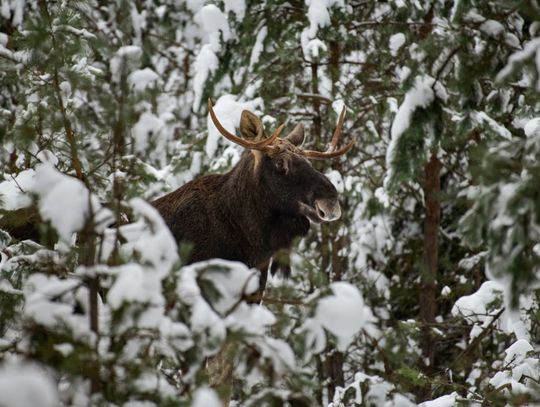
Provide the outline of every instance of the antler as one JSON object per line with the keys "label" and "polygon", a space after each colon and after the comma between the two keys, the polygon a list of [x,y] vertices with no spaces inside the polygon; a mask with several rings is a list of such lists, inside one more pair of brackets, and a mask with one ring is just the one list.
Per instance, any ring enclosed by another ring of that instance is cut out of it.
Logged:
{"label": "antler", "polygon": [[226,138],[230,141],[243,147],[254,150],[266,151],[271,149],[270,145],[278,138],[284,127],[284,124],[278,127],[271,136],[267,138],[257,142],[253,142],[246,140],[231,133],[224,128],[219,121],[213,109],[213,105],[211,99],[208,99],[208,107],[209,113],[214,124],[220,133]]}
{"label": "antler", "polygon": [[340,114],[338,121],[337,126],[329,146],[326,152],[322,152],[311,150],[304,150],[300,153],[305,157],[313,159],[328,159],[337,157],[342,155],[346,153],[351,149],[354,144],[354,140],[350,142],[345,146],[336,151],[336,148],[338,143],[341,136],[341,132],[344,121],[345,115],[346,110],[344,106]]}

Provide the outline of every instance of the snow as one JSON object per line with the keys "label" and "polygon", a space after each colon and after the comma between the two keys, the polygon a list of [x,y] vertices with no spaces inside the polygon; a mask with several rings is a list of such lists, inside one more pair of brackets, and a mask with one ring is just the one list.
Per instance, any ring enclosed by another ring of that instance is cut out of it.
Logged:
{"label": "snow", "polygon": [[384,181],[385,186],[389,186],[390,181],[394,175],[392,164],[397,153],[397,145],[400,138],[410,126],[413,115],[417,109],[427,107],[434,102],[436,97],[445,100],[447,96],[445,91],[441,84],[435,81],[435,79],[427,75],[416,76],[414,84],[407,92],[402,103],[399,108],[397,113],[393,121],[391,129],[391,140],[387,150],[386,159],[388,171]]}
{"label": "snow", "polygon": [[234,331],[241,332],[253,335],[264,335],[268,327],[276,323],[277,320],[273,313],[263,306],[257,305],[252,305],[241,302],[235,309],[226,319],[225,322],[228,328]]}
{"label": "snow", "polygon": [[456,404],[457,393],[454,392],[454,393],[440,397],[436,399],[430,401],[426,401],[422,403],[419,404],[418,407],[454,407]]}
{"label": "snow", "polygon": [[364,307],[364,301],[358,289],[354,286],[345,282],[335,282],[329,285],[334,295],[325,297],[318,302],[314,319],[316,323],[325,328],[338,338],[338,350],[345,351],[347,347],[353,338],[365,324],[366,321]]}
{"label": "snow", "polygon": [[[143,303],[151,303],[153,302],[158,304],[162,303],[162,299],[153,292],[153,290],[148,289],[147,284],[149,277],[143,268],[138,264],[133,263],[120,266],[110,270],[118,276],[107,295],[107,302],[113,310],[119,309],[124,303],[134,302]],[[155,282],[150,281],[151,285]]]}
{"label": "snow", "polygon": [[195,75],[193,81],[193,90],[194,94],[193,105],[193,110],[198,111],[201,103],[201,99],[204,89],[204,87],[210,75],[212,75],[217,69],[219,65],[218,59],[211,45],[209,44],[205,44],[198,53],[194,65],[194,69]]}
{"label": "snow", "polygon": [[509,140],[512,138],[511,132],[502,125],[490,117],[484,112],[473,112],[470,117],[479,124],[485,124],[498,135],[503,138]]}
{"label": "snow", "polygon": [[225,339],[226,333],[226,327],[218,314],[214,311],[203,297],[197,281],[198,269],[203,268],[210,263],[202,262],[184,267],[179,277],[176,290],[177,296],[182,303],[191,307],[191,314],[190,321],[192,329],[195,333],[199,333],[204,334],[202,338],[202,345],[205,350],[209,351],[209,355],[216,350],[216,341],[221,341]]}
{"label": "snow", "polygon": [[138,91],[143,91],[149,88],[154,87],[159,82],[160,78],[158,74],[148,67],[141,70],[137,70],[129,74],[128,78],[128,82],[132,88]]}
{"label": "snow", "polygon": [[20,365],[8,365],[0,368],[0,405],[7,407],[55,407],[60,405],[55,385],[51,377],[46,374],[44,370],[35,365],[26,364]]}
{"label": "snow", "polygon": [[33,188],[35,172],[33,169],[28,169],[21,172],[14,177],[0,183],[0,204],[3,209],[11,211],[23,208],[28,206],[33,202],[27,193]]}
{"label": "snow", "polygon": [[478,321],[481,322],[485,321],[488,317],[488,315],[493,313],[493,311],[488,312],[489,304],[501,299],[502,297],[503,288],[501,284],[495,281],[485,281],[475,293],[459,298],[454,305],[451,312],[454,316],[462,315],[468,320],[474,322]]}
{"label": "snow", "polygon": [[35,167],[35,182],[31,190],[39,195],[39,210],[41,217],[45,220],[49,220],[63,241],[70,243],[72,234],[82,229],[87,221],[91,212],[94,216],[94,220],[97,230],[102,229],[105,223],[111,219],[111,211],[102,208],[97,198],[89,193],[83,183],[79,180],[61,173],[49,164],[41,164]]}
{"label": "snow", "polygon": [[330,181],[336,189],[340,194],[343,193],[344,189],[344,183],[343,178],[340,172],[336,170],[332,170],[326,173],[325,174],[325,175]]}
{"label": "snow", "polygon": [[528,352],[532,352],[534,350],[530,343],[524,339],[518,339],[515,343],[505,350],[506,355],[504,361],[507,365],[511,363],[517,364],[522,362],[526,357]]}
{"label": "snow", "polygon": [[345,7],[344,0],[305,0],[305,3],[308,7],[307,16],[309,20],[310,24],[308,33],[310,38],[314,38],[317,34],[319,29],[327,26],[331,23],[329,9],[334,6],[337,6],[343,8]]}
{"label": "snow", "polygon": [[165,122],[151,112],[143,112],[140,116],[137,122],[132,129],[132,133],[135,143],[135,150],[138,152],[144,152],[149,146],[150,141],[159,138],[161,132],[165,127]]}
{"label": "snow", "polygon": [[301,42],[303,53],[305,58],[310,61],[314,60],[318,60],[320,58],[321,54],[327,51],[327,46],[322,41],[317,38],[311,39],[309,38],[309,34],[307,30],[304,30],[301,35]]}
{"label": "snow", "polygon": [[139,46],[133,45],[129,45],[120,47],[115,54],[111,59],[110,63],[110,67],[112,78],[114,82],[119,82],[123,74],[127,74],[134,69],[139,64],[142,54],[142,50]]}
{"label": "snow", "polygon": [[479,30],[483,32],[485,34],[491,37],[496,38],[500,36],[504,31],[504,27],[500,22],[493,20],[486,20],[480,25]]}
{"label": "snow", "polygon": [[21,26],[23,22],[24,12],[26,5],[26,0],[3,0],[2,3],[1,13],[2,17],[7,20],[11,20],[11,24],[14,26]]}
{"label": "snow", "polygon": [[246,9],[246,7],[245,0],[224,0],[224,4],[225,12],[227,15],[230,11],[234,14],[237,21],[242,21],[245,15]]}
{"label": "snow", "polygon": [[213,389],[206,387],[199,387],[195,392],[193,400],[191,407],[222,407],[222,404],[216,393]]}
{"label": "snow", "polygon": [[[528,59],[535,57],[536,65],[538,71],[540,71],[540,38],[536,38],[526,43],[522,50],[518,51],[513,54],[508,58],[508,62],[504,68],[497,74],[496,79],[497,81],[501,81],[507,78],[516,69],[518,65],[522,63]],[[537,85],[537,90],[540,90],[540,78]]]}
{"label": "snow", "polygon": [[[216,102],[214,106],[214,111],[223,127],[233,134],[237,133],[236,130],[240,123],[241,114],[243,110],[255,111],[262,106],[262,100],[259,98],[249,101],[240,101],[233,95],[228,94],[220,97]],[[207,119],[208,127],[208,135],[205,147],[205,150],[208,157],[214,157],[218,147],[218,143],[220,139],[229,144],[234,144],[224,138],[214,125],[209,115]]]}
{"label": "snow", "polygon": [[134,198],[129,201],[130,206],[133,208],[134,214],[139,216],[147,222],[149,228],[147,229],[128,245],[124,245],[132,248],[146,264],[149,267],[153,268],[159,279],[165,278],[179,258],[177,252],[177,244],[169,229],[156,209],[151,205],[140,198]]}
{"label": "snow", "polygon": [[276,373],[283,374],[288,370],[290,370],[295,364],[295,359],[294,354],[290,346],[283,340],[267,336],[257,337],[251,340],[251,345],[259,349],[261,357],[270,361]]}
{"label": "snow", "polygon": [[231,310],[233,306],[239,302],[243,295],[249,295],[254,293],[259,287],[259,274],[258,270],[250,270],[242,263],[220,260],[217,259],[210,262],[202,263],[207,268],[201,275],[200,279],[214,286],[215,290],[219,293],[219,298],[212,302],[213,308],[222,315],[226,315]]}
{"label": "snow", "polygon": [[540,118],[534,118],[530,120],[525,124],[524,129],[525,135],[529,138],[536,138],[540,139]]}
{"label": "snow", "polygon": [[405,34],[401,33],[396,33],[390,37],[389,44],[390,52],[392,56],[396,56],[399,50],[404,44],[406,40]]}
{"label": "snow", "polygon": [[266,38],[267,34],[267,27],[265,26],[258,31],[253,48],[252,48],[249,65],[249,70],[252,70],[259,60],[259,58],[264,49],[264,42]]}
{"label": "snow", "polygon": [[196,23],[201,27],[205,35],[204,40],[208,42],[213,52],[219,52],[221,48],[220,42],[220,38],[227,42],[231,37],[231,31],[225,14],[216,6],[212,4],[203,6],[196,14],[194,18]]}

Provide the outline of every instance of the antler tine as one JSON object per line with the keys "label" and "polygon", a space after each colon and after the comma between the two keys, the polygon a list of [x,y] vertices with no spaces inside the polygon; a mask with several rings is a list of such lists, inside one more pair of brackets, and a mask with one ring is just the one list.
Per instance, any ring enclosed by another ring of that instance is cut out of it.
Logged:
{"label": "antler tine", "polygon": [[338,150],[330,152],[322,152],[311,150],[303,150],[302,155],[308,158],[315,159],[320,159],[318,160],[334,158],[342,155],[348,152],[352,148],[355,143],[355,140],[349,142],[346,146],[343,147]]}
{"label": "antler tine", "polygon": [[346,113],[346,109],[345,105],[344,105],[341,112],[339,116],[338,122],[334,133],[330,144],[327,150],[327,152],[331,152],[335,151],[336,148],[338,143],[341,136],[341,132],[344,122],[345,115]]}
{"label": "antler tine", "polygon": [[334,133],[328,149],[324,152],[317,151],[313,150],[303,150],[302,155],[308,158],[321,160],[324,159],[328,159],[338,157],[346,153],[351,149],[355,142],[354,140],[350,142],[345,146],[337,150],[336,149],[338,143],[341,136],[341,131],[343,126],[346,110],[345,105],[340,114],[335,132]]}
{"label": "antler tine", "polygon": [[223,127],[223,126],[219,121],[213,109],[213,105],[211,99],[208,99],[208,108],[210,116],[214,124],[220,133],[226,138],[230,141],[243,147],[250,149],[261,150],[261,151],[268,150],[270,145],[278,138],[280,134],[284,127],[282,124],[270,137],[257,142],[251,142],[243,139],[231,133]]}

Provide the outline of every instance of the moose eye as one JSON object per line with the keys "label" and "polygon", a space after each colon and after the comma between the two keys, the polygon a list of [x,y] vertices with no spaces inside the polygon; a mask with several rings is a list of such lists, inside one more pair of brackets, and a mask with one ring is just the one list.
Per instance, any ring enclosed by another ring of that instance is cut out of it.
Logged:
{"label": "moose eye", "polygon": [[274,163],[275,168],[280,172],[284,172],[285,173],[287,172],[286,163],[281,159],[276,159]]}

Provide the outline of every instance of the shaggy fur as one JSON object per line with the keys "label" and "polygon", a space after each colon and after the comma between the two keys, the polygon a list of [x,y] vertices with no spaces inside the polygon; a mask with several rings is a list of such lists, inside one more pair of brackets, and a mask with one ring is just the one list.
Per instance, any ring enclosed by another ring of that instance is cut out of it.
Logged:
{"label": "shaggy fur", "polygon": [[296,153],[296,147],[286,139],[280,139],[280,150],[271,155],[259,152],[246,152],[235,167],[228,173],[203,176],[153,202],[178,242],[191,244],[192,248],[188,263],[214,258],[219,258],[243,262],[250,267],[263,267],[277,250],[289,247],[295,238],[306,235],[310,226],[310,220],[302,214],[299,204],[301,202],[312,207],[316,199],[325,199],[337,202],[338,192],[326,177],[314,169],[308,161]]}

